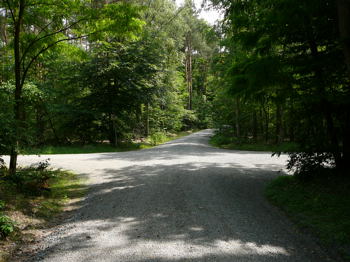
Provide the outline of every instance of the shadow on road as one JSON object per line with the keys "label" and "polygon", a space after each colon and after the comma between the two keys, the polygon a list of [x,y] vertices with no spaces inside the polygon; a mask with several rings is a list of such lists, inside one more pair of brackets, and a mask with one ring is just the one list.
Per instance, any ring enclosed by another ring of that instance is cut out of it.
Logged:
{"label": "shadow on road", "polygon": [[[297,241],[293,241],[295,232],[289,232],[279,214],[269,206],[261,196],[263,185],[276,175],[261,169],[246,169],[236,166],[233,174],[232,167],[225,167],[202,163],[181,165],[134,166],[123,169],[104,169],[103,173],[107,182],[92,186],[90,196],[79,212],[79,216],[73,222],[83,226],[84,232],[70,233],[50,248],[54,257],[59,257],[60,252],[71,253],[76,261],[199,261],[311,261],[312,256],[305,260],[299,255],[294,254]],[[74,253],[83,252],[84,256],[74,257]],[[47,254],[48,250],[43,250],[41,254]],[[107,255],[109,259],[99,260]]]}
{"label": "shadow on road", "polygon": [[192,261],[196,262],[209,261],[227,262],[240,261],[325,261],[321,251],[309,252],[314,248],[318,249],[307,237],[296,232],[294,227],[262,197],[266,183],[277,176],[282,164],[263,160],[268,158],[254,158],[267,153],[222,150],[208,146],[207,142],[210,132],[201,132],[151,149],[135,152],[96,154],[81,160],[83,164],[92,161],[96,164],[94,172],[100,176],[99,181],[91,185],[89,197],[81,203],[81,208],[72,214],[72,219],[66,221],[64,229],[50,236],[50,244],[34,257],[34,261],[40,261],[40,257],[47,261],[74,261],[153,262]]}

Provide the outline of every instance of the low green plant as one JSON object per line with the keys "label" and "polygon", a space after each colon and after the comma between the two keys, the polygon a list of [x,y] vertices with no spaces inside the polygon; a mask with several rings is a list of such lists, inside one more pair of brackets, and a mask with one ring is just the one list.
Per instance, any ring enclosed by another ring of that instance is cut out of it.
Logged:
{"label": "low green plant", "polygon": [[115,147],[109,144],[94,144],[80,145],[76,144],[72,145],[50,146],[49,145],[38,148],[27,148],[22,150],[22,153],[26,155],[37,154],[41,155],[54,154],[82,154],[93,153],[116,152],[121,152],[126,151],[137,150],[141,148],[142,144],[127,142],[129,143],[122,143]]}
{"label": "low green plant", "polygon": [[11,234],[15,229],[15,223],[9,217],[5,215],[1,212],[5,207],[5,202],[1,200],[0,201],[0,239],[5,238]]}
{"label": "low green plant", "polygon": [[285,142],[278,144],[272,144],[254,141],[252,138],[243,138],[237,139],[239,138],[234,137],[233,133],[228,131],[229,130],[225,130],[216,133],[210,140],[210,144],[214,146],[226,149],[238,150],[251,151],[260,151],[279,152],[275,154],[279,154],[281,152],[296,152],[299,150],[297,144],[292,142]]}
{"label": "low green plant", "polygon": [[151,134],[149,138],[150,140],[151,145],[154,145],[155,146],[159,144],[164,143],[168,139],[165,133],[161,131],[157,131],[159,132],[153,132],[155,133]]}
{"label": "low green plant", "polygon": [[57,173],[49,169],[48,170],[49,164],[49,159],[46,160],[38,163],[25,168],[19,168],[15,174],[6,176],[5,179],[15,184],[20,192],[32,195],[41,195],[50,190],[48,184],[49,179],[54,178]]}
{"label": "low green plant", "polygon": [[343,257],[350,256],[350,200],[349,196],[350,184],[350,178],[343,176],[343,177],[328,173],[312,175],[313,179],[305,181],[298,176],[282,176],[272,181],[268,186],[265,193],[268,199],[274,204],[284,210],[289,217],[300,227],[315,235],[325,246],[333,250],[337,250]]}
{"label": "low green plant", "polygon": [[0,214],[0,238],[5,238],[10,235],[10,234],[14,232],[15,228],[15,224],[8,216]]}

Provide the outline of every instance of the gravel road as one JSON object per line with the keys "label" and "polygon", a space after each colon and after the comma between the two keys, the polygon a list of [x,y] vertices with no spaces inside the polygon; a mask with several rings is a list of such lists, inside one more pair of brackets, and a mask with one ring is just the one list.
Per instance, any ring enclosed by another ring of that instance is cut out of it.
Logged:
{"label": "gravel road", "polygon": [[[312,261],[330,261],[322,250],[307,236],[297,231],[284,215],[266,201],[263,196],[264,187],[272,179],[279,175],[284,166],[287,156],[271,157],[271,153],[224,150],[211,147],[207,142],[213,130],[204,130],[151,149],[119,153],[110,153],[42,156],[41,159],[50,158],[53,166],[71,170],[89,177],[90,192],[80,208],[51,234],[40,242],[39,250],[35,256],[26,261],[65,262],[88,262],[92,261],[125,262],[188,262],[217,261],[221,262],[248,261],[279,261],[283,262]],[[23,165],[37,160],[36,156],[22,156],[19,160]]]}

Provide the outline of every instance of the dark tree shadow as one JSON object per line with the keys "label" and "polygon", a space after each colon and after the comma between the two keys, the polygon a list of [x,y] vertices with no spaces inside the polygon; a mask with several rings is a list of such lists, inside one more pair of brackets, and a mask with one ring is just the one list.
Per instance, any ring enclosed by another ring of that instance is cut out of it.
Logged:
{"label": "dark tree shadow", "polygon": [[[258,164],[250,168],[240,164],[230,163],[163,161],[169,159],[174,160],[194,156],[200,156],[204,154],[208,157],[227,152],[207,146],[207,133],[192,140],[189,146],[187,142],[189,137],[144,152],[128,152],[120,154],[102,154],[96,158],[101,161],[111,159],[124,160],[133,163],[125,167],[107,168],[94,170],[103,177],[102,182],[91,186],[88,198],[81,203],[81,208],[62,226],[63,230],[57,232],[50,236],[49,245],[28,261],[40,261],[41,257],[48,261],[60,261],[61,257],[69,258],[69,261],[161,262],[184,261],[226,261],[325,261],[325,255],[308,237],[297,232],[284,216],[267,202],[263,196],[265,184],[278,175],[279,165],[269,164]],[[155,164],[147,160],[161,160]]]}

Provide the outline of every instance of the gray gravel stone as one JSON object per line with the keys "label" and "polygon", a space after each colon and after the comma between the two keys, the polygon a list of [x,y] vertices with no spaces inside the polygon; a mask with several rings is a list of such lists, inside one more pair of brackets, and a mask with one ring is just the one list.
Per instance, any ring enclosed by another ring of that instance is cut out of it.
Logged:
{"label": "gray gravel stone", "polygon": [[[283,262],[314,261],[330,261],[326,254],[307,236],[299,233],[286,217],[268,203],[263,196],[265,184],[280,174],[284,167],[287,158],[284,154],[279,158],[273,157],[267,152],[252,152],[225,150],[214,148],[208,145],[208,139],[213,130],[205,130],[151,149],[131,152],[70,155],[60,155],[40,156],[41,159],[50,158],[53,166],[70,170],[89,177],[90,191],[82,206],[73,216],[40,243],[38,255],[26,261],[64,262],[83,262],[95,261],[118,262],[160,262],[191,261],[195,262],[210,261],[226,262],[241,261],[279,261]],[[24,156],[19,159],[22,164],[32,163],[39,160],[34,156]]]}

